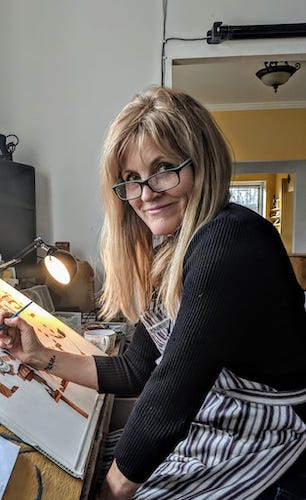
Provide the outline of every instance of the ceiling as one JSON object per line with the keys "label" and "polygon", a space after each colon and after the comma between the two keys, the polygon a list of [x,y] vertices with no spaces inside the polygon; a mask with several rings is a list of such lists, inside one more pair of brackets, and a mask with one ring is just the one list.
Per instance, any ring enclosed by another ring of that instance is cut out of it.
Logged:
{"label": "ceiling", "polygon": [[[273,56],[238,56],[194,59],[177,59],[173,61],[172,86],[185,91],[201,101],[211,110],[257,109],[272,108],[306,108],[306,54],[292,54],[289,59],[288,54]],[[278,87],[277,94],[273,88],[263,84],[256,75],[257,71],[264,67],[265,61],[287,61],[291,66],[298,62],[302,65],[284,85]]]}

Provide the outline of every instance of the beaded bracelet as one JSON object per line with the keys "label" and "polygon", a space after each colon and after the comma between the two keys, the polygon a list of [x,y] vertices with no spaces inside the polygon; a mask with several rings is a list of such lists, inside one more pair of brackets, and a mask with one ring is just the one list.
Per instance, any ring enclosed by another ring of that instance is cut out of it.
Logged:
{"label": "beaded bracelet", "polygon": [[44,368],[42,369],[45,371],[50,371],[53,367],[55,362],[56,356],[57,355],[52,355],[50,358],[50,359],[47,366]]}

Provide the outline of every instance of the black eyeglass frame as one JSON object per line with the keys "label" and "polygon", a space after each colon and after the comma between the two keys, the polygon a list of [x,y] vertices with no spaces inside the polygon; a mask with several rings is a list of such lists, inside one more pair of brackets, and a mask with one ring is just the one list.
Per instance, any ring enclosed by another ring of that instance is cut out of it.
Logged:
{"label": "black eyeglass frame", "polygon": [[[192,159],[189,157],[177,166],[164,171],[153,174],[143,180],[138,180],[119,182],[115,183],[112,187],[115,193],[121,201],[129,201],[140,198],[142,196],[143,186],[147,186],[154,192],[164,192],[174,188],[180,184],[180,178],[179,173],[184,167],[188,166],[192,163]],[[161,190],[155,188],[150,185],[150,180],[155,177],[165,173],[176,173],[178,181],[176,185],[175,185],[170,188],[164,189],[159,189]],[[129,184],[138,184],[141,189],[140,195],[132,198],[122,198],[118,193],[116,189]]]}

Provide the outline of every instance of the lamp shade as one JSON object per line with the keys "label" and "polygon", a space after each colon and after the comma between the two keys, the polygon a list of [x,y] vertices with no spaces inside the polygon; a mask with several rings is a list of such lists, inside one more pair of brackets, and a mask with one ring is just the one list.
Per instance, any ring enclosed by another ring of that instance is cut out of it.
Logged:
{"label": "lamp shade", "polygon": [[292,75],[300,68],[300,64],[296,62],[295,66],[289,65],[287,61],[280,63],[276,61],[272,61],[270,62],[265,62],[265,67],[256,72],[256,75],[265,85],[273,87],[275,92],[277,92],[278,86],[283,84],[287,82]]}
{"label": "lamp shade", "polygon": [[58,282],[65,285],[69,284],[75,275],[77,271],[77,263],[74,257],[70,253],[63,250],[58,249],[54,247],[49,250],[48,249],[48,253],[44,259],[44,263],[50,275]]}

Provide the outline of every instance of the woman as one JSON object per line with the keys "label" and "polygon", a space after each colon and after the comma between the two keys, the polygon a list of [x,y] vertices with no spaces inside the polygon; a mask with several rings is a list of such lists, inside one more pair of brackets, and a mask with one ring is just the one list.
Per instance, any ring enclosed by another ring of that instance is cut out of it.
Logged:
{"label": "woman", "polygon": [[[19,318],[3,320],[9,328],[0,343],[25,362],[38,369],[51,369],[53,374],[104,392],[139,396],[115,451],[115,459],[104,482],[101,494],[102,499],[232,499],[275,498],[284,480],[290,492],[306,499],[305,451],[306,445],[306,401],[305,324],[304,294],[297,281],[278,233],[272,224],[254,212],[229,202],[229,186],[231,175],[231,160],[225,141],[209,113],[193,98],[174,90],[155,87],[137,96],[121,112],[111,127],[105,143],[101,168],[101,184],[105,217],[101,240],[101,249],[105,273],[104,293],[101,299],[101,313],[106,320],[120,311],[131,321],[139,321],[132,342],[124,354],[116,358],[102,357],[81,357],[47,349],[40,344],[29,326]],[[289,489],[290,480],[296,489]]]}

